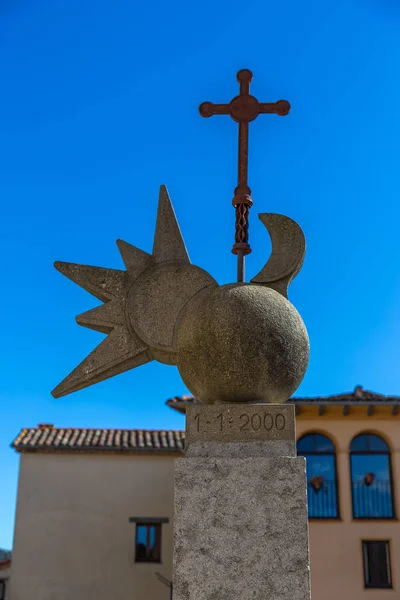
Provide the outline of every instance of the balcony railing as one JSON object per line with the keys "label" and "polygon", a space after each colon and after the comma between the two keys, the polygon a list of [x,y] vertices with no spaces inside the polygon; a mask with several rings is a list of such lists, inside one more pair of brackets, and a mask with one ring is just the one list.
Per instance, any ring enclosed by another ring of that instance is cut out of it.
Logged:
{"label": "balcony railing", "polygon": [[391,482],[388,480],[375,480],[371,485],[367,485],[362,481],[352,481],[353,507],[353,518],[369,518],[373,519],[386,518],[393,518],[394,514],[392,492]]}
{"label": "balcony railing", "polygon": [[309,518],[327,518],[338,518],[337,486],[335,481],[330,481],[324,480],[318,488],[310,483],[307,484],[308,505],[308,514]]}
{"label": "balcony railing", "polygon": [[[363,480],[352,482],[353,517],[361,519],[365,518],[379,519],[394,518],[394,513],[393,500],[391,482],[388,480],[375,480],[368,486]],[[309,482],[307,486],[308,502],[308,514],[309,518],[319,518],[324,519],[335,518],[339,517],[337,490],[336,482],[332,480],[325,480],[318,485],[313,484]]]}

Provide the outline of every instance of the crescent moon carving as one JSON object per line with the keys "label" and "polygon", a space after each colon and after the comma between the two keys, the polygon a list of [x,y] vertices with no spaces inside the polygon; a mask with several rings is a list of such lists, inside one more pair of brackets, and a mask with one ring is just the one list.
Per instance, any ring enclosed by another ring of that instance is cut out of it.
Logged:
{"label": "crescent moon carving", "polygon": [[272,213],[260,213],[259,218],[266,228],[270,236],[272,244],[272,251],[269,259],[262,269],[251,281],[251,283],[264,285],[275,290],[287,298],[289,285],[294,278],[299,272],[303,264],[305,255],[306,245],[304,233],[301,228],[295,221],[288,217],[283,215]]}

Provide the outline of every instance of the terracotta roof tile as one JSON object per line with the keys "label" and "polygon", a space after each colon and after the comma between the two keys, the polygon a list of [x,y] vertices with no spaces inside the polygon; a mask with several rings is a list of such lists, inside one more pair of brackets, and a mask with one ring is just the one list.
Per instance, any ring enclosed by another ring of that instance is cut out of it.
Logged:
{"label": "terracotta roof tile", "polygon": [[184,431],[150,430],[120,430],[104,429],[98,430],[73,428],[56,428],[50,426],[38,428],[23,429],[12,443],[12,447],[18,452],[41,451],[110,451],[133,452],[147,451],[156,452],[182,452],[184,448]]}
{"label": "terracotta roof tile", "polygon": [[[89,429],[73,428],[56,428],[52,425],[42,424],[36,428],[22,429],[12,444],[13,448],[18,452],[41,451],[80,451],[157,452],[182,452],[184,448],[184,432],[168,430]],[[320,404],[344,404],[348,403],[373,404],[385,403],[394,404],[400,404],[400,396],[386,396],[365,390],[361,386],[357,386],[353,392],[336,395],[303,398],[297,397],[291,398],[288,402],[296,404],[305,404],[309,403]],[[192,396],[186,395],[181,397],[176,396],[166,401],[167,405],[183,413],[188,405],[198,404],[198,400]]]}
{"label": "terracotta roof tile", "polygon": [[[294,397],[289,399],[288,403],[298,404],[313,403],[346,403],[350,402],[371,403],[400,403],[400,396],[387,396],[366,390],[361,386],[356,386],[353,392],[327,396],[307,397]],[[192,396],[188,395],[176,396],[167,400],[166,405],[184,414],[187,406],[197,404],[198,400]]]}
{"label": "terracotta roof tile", "polygon": [[303,398],[297,397],[291,399],[287,402],[300,403],[318,403],[322,402],[335,403],[342,403],[342,404],[350,402],[369,403],[375,404],[382,403],[400,403],[400,396],[387,396],[366,390],[361,386],[356,386],[353,392],[346,393],[335,395]]}

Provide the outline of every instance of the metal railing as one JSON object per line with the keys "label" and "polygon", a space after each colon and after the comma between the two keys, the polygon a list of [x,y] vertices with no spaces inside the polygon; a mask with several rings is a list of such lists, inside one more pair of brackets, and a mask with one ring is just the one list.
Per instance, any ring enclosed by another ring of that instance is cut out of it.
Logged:
{"label": "metal railing", "polygon": [[394,515],[392,492],[392,488],[390,480],[374,480],[370,485],[366,485],[364,481],[352,481],[353,515],[354,518],[392,518]]}
{"label": "metal railing", "polygon": [[[392,488],[390,480],[375,480],[368,486],[364,480],[351,481],[353,508],[353,517],[358,518],[385,519],[394,517],[394,510]],[[308,514],[309,518],[337,518],[339,514],[338,504],[337,485],[334,480],[321,480],[313,483],[309,481],[307,485],[308,505]]]}
{"label": "metal railing", "polygon": [[337,486],[335,481],[330,481],[324,480],[318,487],[309,482],[307,486],[308,504],[308,514],[309,518],[338,518]]}

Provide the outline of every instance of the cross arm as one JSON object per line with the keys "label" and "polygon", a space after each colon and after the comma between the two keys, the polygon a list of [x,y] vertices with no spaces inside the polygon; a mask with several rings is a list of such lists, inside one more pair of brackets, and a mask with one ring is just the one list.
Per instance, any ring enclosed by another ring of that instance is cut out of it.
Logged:
{"label": "cross arm", "polygon": [[230,115],[230,104],[216,104],[209,102],[203,102],[199,107],[200,115],[206,118],[210,117],[214,115]]}
{"label": "cross arm", "polygon": [[276,114],[280,116],[286,116],[290,111],[291,106],[289,102],[285,100],[280,100],[274,103],[263,103],[259,102],[259,114]]}

